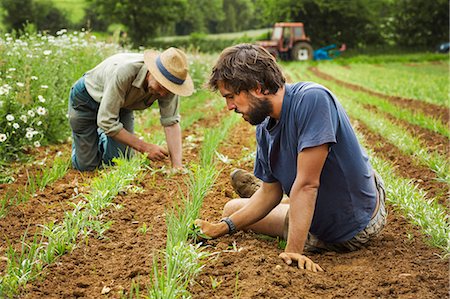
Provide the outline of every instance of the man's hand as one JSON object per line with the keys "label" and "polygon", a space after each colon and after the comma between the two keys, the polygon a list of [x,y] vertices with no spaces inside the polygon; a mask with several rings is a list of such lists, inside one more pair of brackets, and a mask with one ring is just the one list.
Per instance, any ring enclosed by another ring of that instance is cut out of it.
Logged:
{"label": "man's hand", "polygon": [[324,270],[317,264],[307,257],[301,254],[288,252],[284,252],[279,255],[279,256],[282,260],[283,259],[286,264],[291,265],[292,261],[296,261],[298,265],[298,268],[303,269],[304,269],[315,272],[319,271],[323,272]]}
{"label": "man's hand", "polygon": [[224,222],[214,223],[214,224],[200,219],[196,219],[194,223],[196,226],[200,228],[201,232],[202,233],[211,238],[216,238],[225,235],[228,231],[228,225]]}
{"label": "man's hand", "polygon": [[145,153],[150,160],[155,161],[161,161],[168,157],[169,154],[167,150],[157,145],[153,144],[146,144],[142,152],[143,153]]}

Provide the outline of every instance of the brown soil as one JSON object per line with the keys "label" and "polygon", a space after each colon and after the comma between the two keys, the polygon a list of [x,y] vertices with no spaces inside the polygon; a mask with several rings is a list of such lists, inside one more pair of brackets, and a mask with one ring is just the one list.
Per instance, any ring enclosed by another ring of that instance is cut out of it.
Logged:
{"label": "brown soil", "polygon": [[316,67],[310,67],[309,70],[313,72],[317,76],[323,79],[333,81],[337,83],[350,89],[358,91],[362,91],[375,96],[387,99],[397,106],[407,109],[411,109],[413,107],[414,111],[419,111],[428,116],[440,119],[442,122],[448,126],[450,123],[450,113],[449,109],[445,106],[440,106],[433,104],[424,102],[414,99],[409,99],[396,96],[391,96],[378,92],[369,89],[362,86],[343,81],[321,71]]}
{"label": "brown soil", "polygon": [[[278,248],[276,240],[268,239],[250,232],[239,232],[235,235],[208,241],[205,250],[219,253],[205,263],[202,273],[190,287],[193,298],[420,298],[443,298],[447,296],[449,261],[439,257],[440,251],[425,244],[417,228],[410,225],[399,213],[388,206],[389,211],[388,224],[383,233],[366,248],[356,252],[344,254],[329,253],[308,255],[325,269],[325,273],[313,273],[286,265],[277,256],[283,251]],[[132,280],[139,280],[141,293],[146,293],[153,257],[159,250],[164,248],[166,240],[165,211],[179,195],[179,190],[186,192],[182,175],[168,177],[160,172],[148,172],[142,181],[143,193],[129,193],[115,197],[115,202],[123,206],[121,210],[111,209],[104,216],[114,223],[101,239],[92,238],[80,243],[74,251],[59,258],[57,262],[47,267],[42,278],[28,284],[21,297],[26,298],[120,298],[120,293],[127,293],[130,289]],[[28,225],[42,224],[51,219],[61,219],[63,210],[69,209],[65,201],[71,198],[75,187],[82,188],[89,177],[72,170],[64,179],[57,182],[27,203],[10,211],[7,217],[0,220],[2,231],[2,253],[4,252],[5,238],[16,241]],[[241,120],[219,151],[233,160],[233,164],[224,164],[217,182],[205,199],[201,212],[201,218],[217,221],[221,218],[221,209],[230,198],[237,197],[232,190],[228,175],[234,167],[252,170],[253,161],[242,161],[243,147],[255,148],[254,128]],[[398,165],[397,173],[405,177],[411,177],[410,167],[422,172],[410,163],[400,163],[404,157],[390,144],[363,128],[363,132],[368,138],[368,145],[378,153],[382,152]],[[199,121],[182,134],[198,134],[201,128],[218,124],[218,117]],[[185,164],[198,159],[198,147],[186,147],[184,158]],[[418,173],[415,177],[423,179],[425,189],[432,180]],[[430,185],[430,192],[438,193],[442,186]],[[144,234],[138,230],[145,223],[149,230]],[[5,260],[0,260],[0,270],[4,269]],[[219,285],[213,289],[211,281],[216,281]],[[156,169],[163,164],[151,165]]]}
{"label": "brown soil", "polygon": [[448,185],[442,182],[438,181],[435,173],[427,167],[417,165],[410,156],[403,155],[399,149],[387,141],[383,139],[380,135],[369,130],[365,125],[360,122],[353,122],[354,127],[364,135],[371,150],[375,152],[377,156],[393,163],[396,168],[396,172],[403,177],[411,179],[413,183],[418,185],[421,189],[427,192],[427,198],[435,198],[442,204],[447,204],[446,201],[450,194]]}
{"label": "brown soil", "polygon": [[[393,123],[401,127],[407,131],[413,136],[420,139],[423,145],[430,151],[434,151],[444,156],[449,156],[449,138],[446,137],[440,134],[422,127],[409,123],[406,121],[397,119],[391,115],[386,113],[383,113],[385,117],[389,119]],[[372,111],[377,111],[377,107],[373,105],[364,105],[364,107]]]}

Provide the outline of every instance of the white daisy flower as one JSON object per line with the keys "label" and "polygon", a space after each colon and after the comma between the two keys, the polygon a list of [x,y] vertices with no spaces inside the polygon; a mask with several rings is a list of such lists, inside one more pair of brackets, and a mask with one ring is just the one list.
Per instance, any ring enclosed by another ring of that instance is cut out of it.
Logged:
{"label": "white daisy flower", "polygon": [[9,121],[13,121],[15,119],[13,115],[12,114],[8,114],[7,116],[6,114],[6,119]]}
{"label": "white daisy flower", "polygon": [[31,79],[34,80],[38,80],[38,77],[36,76],[31,76]]}
{"label": "white daisy flower", "polygon": [[24,83],[20,82],[16,82],[16,85],[20,87],[24,87]]}
{"label": "white daisy flower", "polygon": [[38,95],[38,98],[39,102],[43,103],[47,100],[41,95]]}
{"label": "white daisy flower", "polygon": [[45,108],[40,106],[39,106],[36,111],[37,113],[37,114],[41,115],[45,115],[47,112]]}
{"label": "white daisy flower", "polygon": [[50,50],[45,50],[44,49],[43,54],[47,56],[51,54],[53,52]]}
{"label": "white daisy flower", "polygon": [[20,118],[24,123],[27,123],[27,116],[25,115],[21,115]]}
{"label": "white daisy flower", "polygon": [[17,129],[21,126],[17,123],[13,123],[13,125],[12,125],[14,129]]}
{"label": "white daisy flower", "polygon": [[30,140],[32,139],[34,135],[32,131],[28,131],[28,133],[27,131],[25,137]]}
{"label": "white daisy flower", "polygon": [[35,116],[35,112],[32,110],[28,110],[27,114],[31,117],[34,117]]}
{"label": "white daisy flower", "polygon": [[42,90],[43,89],[47,89],[48,87],[48,85],[41,85]]}
{"label": "white daisy flower", "polygon": [[35,141],[34,144],[35,147],[37,148],[41,146],[39,141]]}
{"label": "white daisy flower", "polygon": [[6,141],[7,137],[6,134],[0,133],[0,142],[2,142]]}

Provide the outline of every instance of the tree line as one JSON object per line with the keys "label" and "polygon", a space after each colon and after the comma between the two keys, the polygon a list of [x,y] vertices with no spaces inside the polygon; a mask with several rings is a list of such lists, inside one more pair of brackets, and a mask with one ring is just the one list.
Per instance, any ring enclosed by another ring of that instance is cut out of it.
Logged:
{"label": "tree line", "polygon": [[33,24],[37,30],[53,33],[62,28],[75,29],[85,28],[96,31],[106,31],[111,24],[121,24],[135,46],[144,45],[157,36],[180,35],[187,35],[195,33],[216,33],[231,32],[270,27],[276,22],[285,21],[300,21],[304,23],[307,34],[311,37],[313,45],[319,46],[331,43],[346,43],[349,47],[358,48],[374,45],[382,46],[387,45],[433,49],[440,43],[449,41],[449,2],[445,0],[330,0],[151,0],[86,0],[85,17],[79,24],[71,24],[67,16],[67,12],[57,9],[51,0],[0,0],[4,12],[3,23],[8,30],[22,30],[26,24]]}

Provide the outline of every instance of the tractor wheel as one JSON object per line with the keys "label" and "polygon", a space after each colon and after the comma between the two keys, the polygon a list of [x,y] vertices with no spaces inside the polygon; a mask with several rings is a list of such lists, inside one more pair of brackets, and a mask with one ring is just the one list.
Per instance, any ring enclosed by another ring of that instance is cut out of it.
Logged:
{"label": "tractor wheel", "polygon": [[291,56],[293,60],[297,61],[301,61],[310,60],[313,58],[313,50],[312,46],[308,43],[304,42],[300,42],[296,44],[295,44],[292,50]]}

